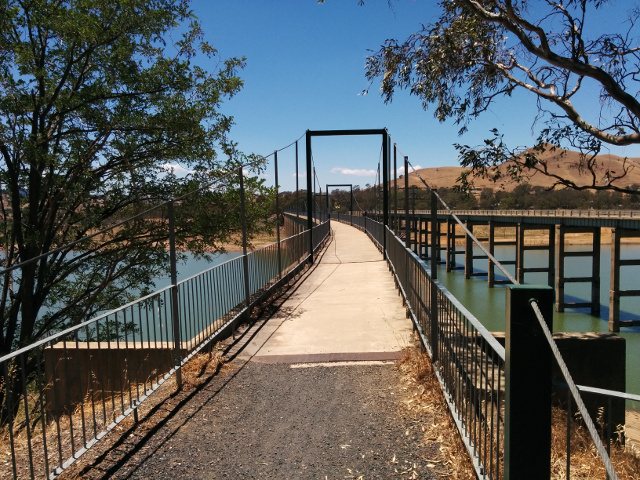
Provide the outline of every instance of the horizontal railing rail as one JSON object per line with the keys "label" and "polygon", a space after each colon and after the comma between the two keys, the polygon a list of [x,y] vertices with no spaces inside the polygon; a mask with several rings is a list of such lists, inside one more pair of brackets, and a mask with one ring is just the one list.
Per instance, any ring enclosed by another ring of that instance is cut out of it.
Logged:
{"label": "horizontal railing rail", "polygon": [[[476,210],[453,210],[456,215],[477,215],[498,216],[547,217],[591,218],[636,218],[640,219],[640,210],[619,210],[575,209],[548,209],[544,210],[528,209],[491,210],[481,209]],[[447,210],[439,210],[438,214],[446,214]]]}
{"label": "horizontal railing rail", "polygon": [[[6,449],[0,453],[0,478],[54,478],[132,413],[137,418],[137,408],[187,361],[229,329],[271,290],[296,274],[309,258],[309,235],[313,235],[315,249],[319,249],[330,232],[329,221],[315,225],[312,233],[307,230],[275,243],[212,267],[177,283],[177,296],[173,295],[173,287],[167,287],[4,356],[0,358],[0,366],[6,378],[15,380],[0,386],[0,394],[4,397],[8,418],[5,430]],[[248,264],[250,301],[246,299],[244,261]],[[179,322],[175,322],[174,311],[178,312]]]}

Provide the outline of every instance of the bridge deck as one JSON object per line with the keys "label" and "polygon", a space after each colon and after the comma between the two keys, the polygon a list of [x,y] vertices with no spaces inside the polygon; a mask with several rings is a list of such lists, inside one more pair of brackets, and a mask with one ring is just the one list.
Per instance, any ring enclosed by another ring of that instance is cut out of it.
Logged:
{"label": "bridge deck", "polygon": [[311,273],[243,351],[241,355],[263,363],[286,363],[361,360],[386,360],[398,358],[403,348],[407,346],[412,329],[386,263],[381,254],[366,235],[353,227],[332,221],[333,237],[331,243]]}
{"label": "bridge deck", "polygon": [[435,479],[433,458],[439,457],[438,444],[425,445],[420,422],[399,413],[407,392],[394,365],[387,361],[371,362],[353,360],[394,360],[408,343],[412,328],[385,262],[370,240],[357,229],[334,222],[332,241],[313,267],[304,274],[304,281],[297,282],[275,314],[270,319],[260,319],[233,344],[228,354],[233,360],[207,384],[181,401],[175,415],[152,428],[139,449],[118,448],[114,456],[121,456],[112,468],[110,458],[97,463],[90,472],[107,468],[111,478],[409,478]]}

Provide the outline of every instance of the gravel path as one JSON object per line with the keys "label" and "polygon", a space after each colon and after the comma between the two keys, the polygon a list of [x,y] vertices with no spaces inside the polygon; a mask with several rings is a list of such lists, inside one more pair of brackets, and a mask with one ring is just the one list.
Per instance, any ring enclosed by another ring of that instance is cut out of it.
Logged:
{"label": "gravel path", "polygon": [[236,360],[191,392],[183,392],[158,405],[140,424],[122,432],[116,448],[99,456],[74,475],[80,478],[185,479],[344,479],[435,478],[428,460],[435,452],[429,452],[422,442],[423,434],[419,423],[402,414],[401,401],[403,394],[396,367],[392,364],[299,367],[285,364],[242,363]]}
{"label": "gravel path", "polygon": [[[283,362],[299,362],[307,353],[340,354],[355,352],[362,354],[399,353],[398,339],[410,333],[410,327],[387,270],[367,237],[349,227],[337,225],[329,252],[304,275],[309,277],[276,299],[270,312],[275,318],[265,314],[226,349],[226,356],[233,359],[218,373],[206,369],[186,382],[183,390],[172,395],[157,393],[140,407],[140,423],[128,420],[65,474],[65,478],[102,479],[321,479],[435,479],[434,470],[444,464],[437,461],[439,444],[424,445],[423,420],[402,406],[414,392],[403,382],[401,373],[392,362],[300,365]],[[356,278],[362,299],[346,302],[344,290],[350,284],[353,297]],[[344,311],[351,303],[375,307],[371,313]],[[286,313],[293,308],[298,315]]]}

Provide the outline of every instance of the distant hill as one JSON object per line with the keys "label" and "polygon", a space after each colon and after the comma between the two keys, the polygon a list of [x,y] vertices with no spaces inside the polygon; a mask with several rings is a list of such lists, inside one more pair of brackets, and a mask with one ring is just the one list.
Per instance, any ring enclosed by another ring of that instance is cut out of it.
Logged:
{"label": "distant hill", "polygon": [[[547,160],[550,172],[572,180],[579,185],[591,184],[591,172],[578,172],[579,153],[558,148],[554,152],[548,151],[541,155],[542,159]],[[623,164],[629,167],[629,171],[624,178],[617,180],[614,184],[624,187],[635,184],[640,185],[640,158],[627,158],[606,154],[598,157],[597,164],[597,172],[598,182],[601,182],[607,169],[615,173],[623,171]],[[418,170],[419,175],[433,188],[452,187],[456,184],[456,180],[465,169],[461,167],[437,167]],[[486,179],[477,178],[473,180],[475,187],[480,188],[491,188],[495,191],[501,190],[511,191],[519,184],[508,179],[503,167],[504,178],[495,183]],[[526,182],[533,186],[550,187],[554,182],[552,178],[533,171],[533,175],[526,177]],[[409,173],[409,184],[423,187],[422,181],[413,173]],[[403,186],[405,182],[399,181],[399,186]]]}

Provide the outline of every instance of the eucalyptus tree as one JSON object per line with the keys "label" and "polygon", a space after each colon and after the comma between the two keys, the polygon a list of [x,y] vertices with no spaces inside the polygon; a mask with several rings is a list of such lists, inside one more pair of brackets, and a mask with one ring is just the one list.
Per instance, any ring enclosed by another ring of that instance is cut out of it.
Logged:
{"label": "eucalyptus tree", "polygon": [[[261,228],[270,191],[255,175],[261,167],[259,159],[242,156],[228,136],[233,119],[220,111],[223,100],[237,94],[243,85],[238,73],[245,63],[243,58],[221,59],[211,45],[204,41],[203,30],[185,0],[0,0],[0,240],[2,244],[0,299],[0,355],[86,319],[97,311],[109,309],[153,287],[153,278],[166,274],[168,229],[165,210],[155,210],[94,237],[80,240],[125,218],[132,217],[172,197],[198,192],[177,202],[179,247],[200,252],[219,250],[240,228],[236,171],[242,163],[254,163],[246,186],[255,201],[248,202],[249,226],[252,231]],[[174,175],[168,168],[169,164],[190,171],[186,176]],[[213,181],[216,186],[202,188]]]}
{"label": "eucalyptus tree", "polygon": [[[518,90],[530,92],[537,101],[538,114],[531,120],[539,132],[536,144],[532,149],[509,149],[498,130],[479,147],[457,145],[462,166],[471,167],[472,174],[496,179],[506,174],[520,180],[524,171],[534,170],[553,177],[558,185],[599,190],[608,189],[631,193],[636,191],[615,182],[627,174],[630,167],[626,162],[618,171],[599,169],[596,155],[606,150],[608,145],[622,146],[640,144],[640,103],[638,96],[640,37],[638,29],[639,7],[636,3],[610,0],[444,0],[439,3],[439,17],[402,42],[389,40],[367,60],[366,74],[370,81],[381,77],[381,91],[386,101],[391,101],[396,89],[408,89],[422,101],[424,108],[434,107],[434,116],[441,121],[452,119],[460,126],[460,134],[466,130],[470,121],[489,109],[501,97],[509,97]],[[565,146],[581,153],[578,168],[587,174],[588,182],[579,185],[555,173],[543,152]],[[461,180],[468,185],[473,179],[464,175]],[[513,113],[516,118],[519,110],[514,103]],[[612,25],[613,32],[603,29]],[[504,163],[507,168],[497,169]]]}

